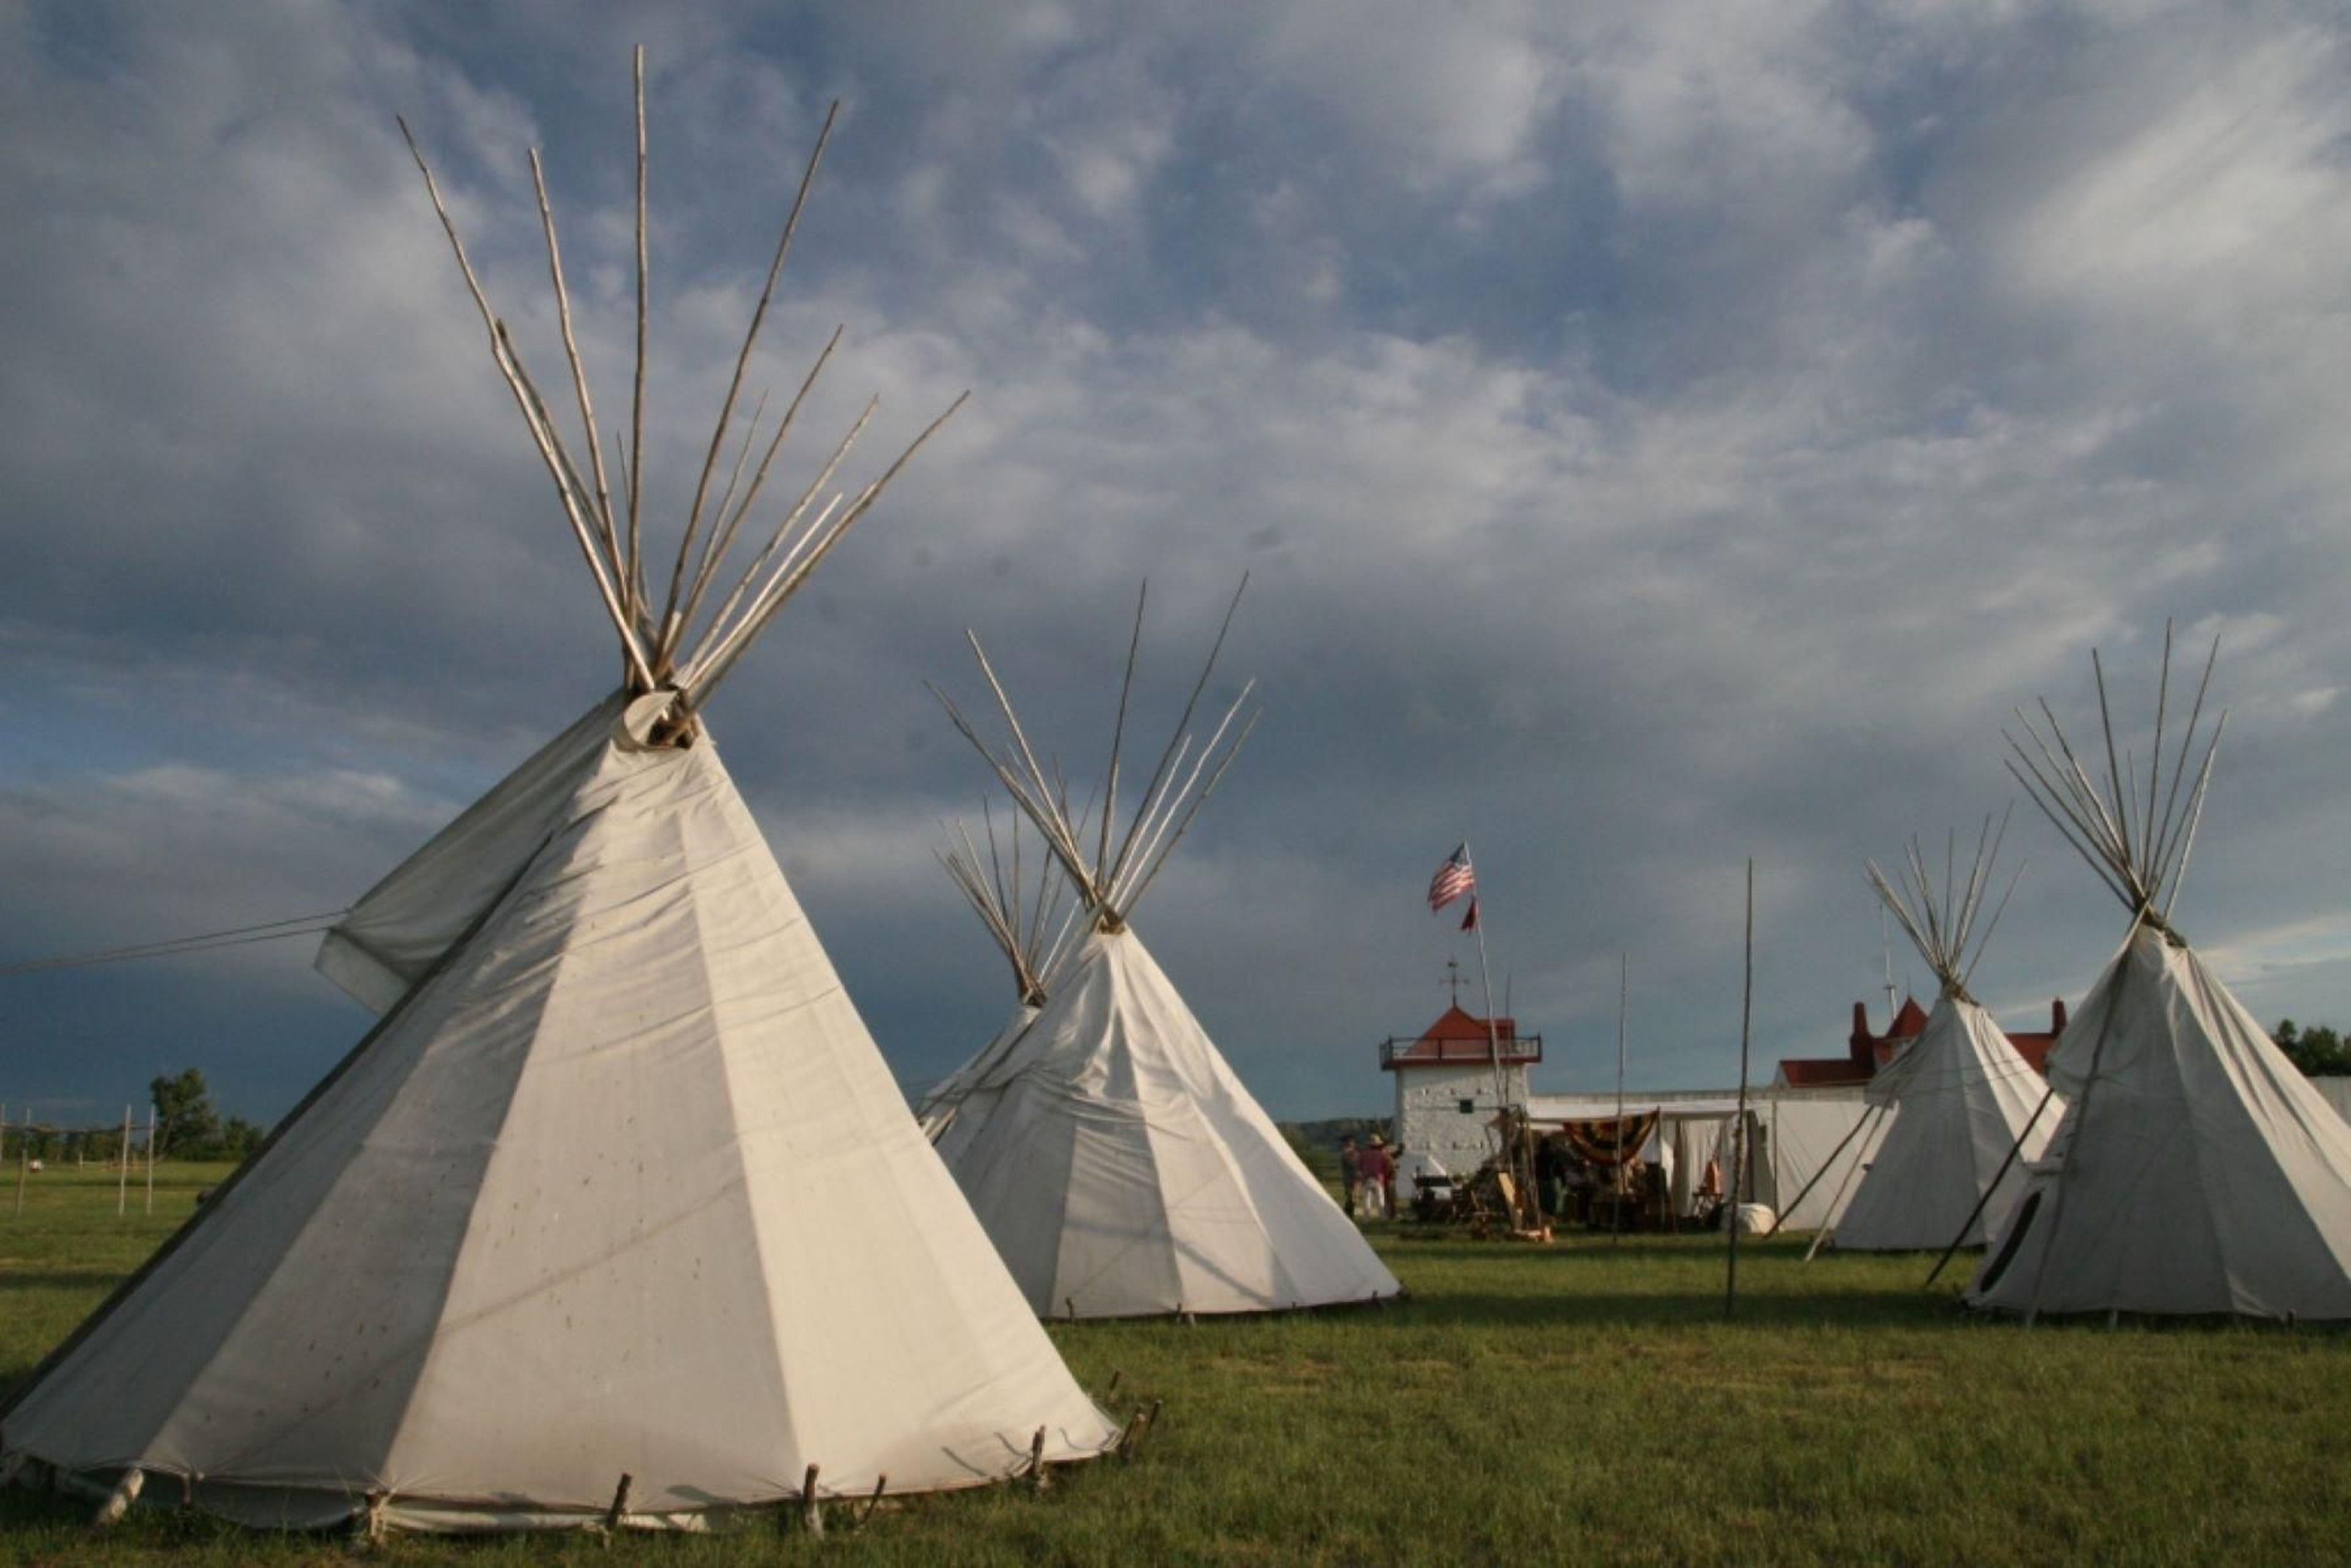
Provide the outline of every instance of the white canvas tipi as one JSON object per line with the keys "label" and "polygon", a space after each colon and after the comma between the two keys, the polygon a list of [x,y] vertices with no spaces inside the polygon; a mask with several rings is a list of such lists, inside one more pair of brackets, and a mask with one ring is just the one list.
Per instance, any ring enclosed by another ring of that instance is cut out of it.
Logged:
{"label": "white canvas tipi", "polygon": [[1076,886],[1090,930],[1058,974],[1051,998],[986,1078],[996,1097],[983,1125],[955,1149],[949,1166],[1035,1311],[1050,1316],[1102,1317],[1257,1312],[1378,1300],[1401,1288],[1250,1095],[1128,924],[1134,907],[1249,734],[1232,732],[1247,687],[1196,752],[1185,731],[1216,662],[1213,649],[1172,740],[1122,831],[1118,826],[1120,745],[1135,660],[1132,647],[1096,831],[1071,816],[1065,789],[1038,760],[976,638],[972,643],[1011,734],[1008,749],[993,749],[949,702],[952,719],[986,758]]}
{"label": "white canvas tipi", "polygon": [[[620,639],[629,679],[362,898],[325,943],[319,967],[382,1014],[379,1023],[166,1248],[36,1373],[0,1421],[8,1462],[127,1499],[139,1493],[272,1525],[475,1530],[614,1524],[697,1527],[734,1511],[816,1496],[962,1487],[1103,1451],[1117,1429],[1075,1384],[925,1142],[700,723],[701,702],[797,584],[881,491],[878,480],[844,505],[795,506],[724,608],[696,618],[725,543],[672,578],[667,606],[645,592],[633,462],[627,500],[615,507],[590,434],[589,469],[573,461],[485,303],[495,351],[539,444]],[[730,535],[758,488],[714,527]]]}
{"label": "white canvas tipi", "polygon": [[[2132,913],[2124,944],[2051,1051],[2051,1079],[2070,1102],[2044,1158],[2033,1165],[2020,1202],[1964,1294],[1970,1306],[2024,1313],[2220,1314],[2318,1321],[2351,1319],[2351,1132],[2170,925],[2170,908],[2199,820],[2222,722],[2215,723],[2199,767],[2189,768],[2212,664],[2209,659],[2186,729],[2169,762],[2163,754],[2164,696],[2158,695],[2154,745],[2140,789],[2138,763],[2109,744],[2105,782],[2095,785],[2043,704],[2047,737],[2020,714],[2030,745],[2011,735],[2020,782]],[[2102,722],[2107,710],[2102,669],[2097,674]]]}
{"label": "white canvas tipi", "polygon": [[1896,882],[1870,863],[1870,882],[1939,982],[1939,995],[1923,1031],[1867,1086],[1867,1098],[1886,1124],[1864,1175],[1834,1229],[1834,1245],[1844,1250],[1898,1250],[1980,1244],[2004,1219],[2023,1180],[2021,1159],[2037,1158],[2064,1107],[2047,1104],[2046,1086],[1967,987],[2007,901],[2006,894],[1976,935],[2000,841],[1988,821],[1964,883],[1948,867],[1939,888],[1915,840]]}
{"label": "white canvas tipi", "polygon": [[1029,892],[1020,862],[1020,836],[1017,813],[1011,826],[1011,864],[1007,867],[990,820],[987,826],[988,861],[983,866],[977,845],[958,823],[957,841],[938,853],[942,863],[1007,961],[1015,985],[1016,1004],[1005,1024],[981,1049],[924,1097],[915,1109],[923,1131],[949,1163],[977,1135],[1003,1093],[1005,1061],[1050,998],[1050,982],[1066,954],[1075,924],[1066,879],[1049,853],[1042,857],[1033,894]]}

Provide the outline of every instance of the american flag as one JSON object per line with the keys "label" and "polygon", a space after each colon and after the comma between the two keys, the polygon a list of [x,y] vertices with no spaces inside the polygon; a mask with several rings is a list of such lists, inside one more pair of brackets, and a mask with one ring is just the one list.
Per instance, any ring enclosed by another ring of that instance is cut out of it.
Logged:
{"label": "american flag", "polygon": [[1429,910],[1434,913],[1464,895],[1474,894],[1476,887],[1474,873],[1465,842],[1458,848],[1440,867],[1433,878],[1428,890]]}

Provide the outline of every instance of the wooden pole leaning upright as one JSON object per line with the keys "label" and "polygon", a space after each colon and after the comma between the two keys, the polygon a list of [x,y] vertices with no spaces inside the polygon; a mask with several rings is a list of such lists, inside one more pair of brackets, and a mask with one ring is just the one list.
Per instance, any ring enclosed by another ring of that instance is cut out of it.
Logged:
{"label": "wooden pole leaning upright", "polygon": [[29,1104],[26,1107],[24,1133],[19,1146],[19,1175],[15,1201],[15,1216],[21,1218],[24,1208],[29,1170],[33,1129],[33,1113]]}
{"label": "wooden pole leaning upright", "polygon": [[132,1123],[132,1107],[126,1105],[123,1119],[120,1136],[118,1186],[118,1218],[127,1216],[127,1186],[131,1156],[131,1141]]}
{"label": "wooden pole leaning upright", "polygon": [[153,1214],[155,1162],[157,1152],[157,1112],[151,1103],[149,1129],[145,1155],[145,1213],[150,1216]]}
{"label": "wooden pole leaning upright", "polygon": [[1740,1229],[1740,1206],[1749,1156],[1747,1128],[1747,1094],[1751,1023],[1754,865],[1751,856],[1747,863],[1745,936],[1739,1094],[1736,1117],[1733,1167],[1729,1186],[1729,1231],[1725,1303],[1726,1319],[1735,1316],[1737,1269]]}
{"label": "wooden pole leaning upright", "polygon": [[1618,1158],[1614,1168],[1614,1187],[1612,1246],[1620,1244],[1624,1229],[1625,1184],[1624,1133],[1626,1024],[1629,988],[1629,954],[1620,954],[1620,1004],[1617,1031],[1617,1060],[1614,1134]]}

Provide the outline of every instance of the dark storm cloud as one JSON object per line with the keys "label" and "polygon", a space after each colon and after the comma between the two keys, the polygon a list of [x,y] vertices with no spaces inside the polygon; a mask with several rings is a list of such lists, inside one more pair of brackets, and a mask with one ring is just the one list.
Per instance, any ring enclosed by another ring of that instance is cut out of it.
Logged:
{"label": "dark storm cloud", "polygon": [[[599,692],[614,663],[580,570],[391,122],[405,112],[441,170],[489,287],[538,364],[558,363],[522,149],[543,144],[606,420],[625,403],[628,344],[627,45],[653,54],[657,394],[649,488],[680,511],[768,244],[825,102],[848,102],[755,382],[788,390],[836,322],[846,347],[811,428],[838,431],[869,392],[885,398],[871,463],[967,385],[976,399],[787,613],[715,709],[730,764],[900,1075],[932,1079],[998,1021],[1002,976],[928,854],[941,816],[975,810],[986,779],[922,685],[977,694],[960,632],[978,628],[1038,727],[1080,768],[1098,768],[1136,580],[1152,580],[1146,726],[1167,723],[1233,582],[1252,573],[1225,668],[1259,677],[1268,718],[1137,922],[1243,1072],[1279,1113],[1378,1105],[1371,1043],[1426,1021],[1458,937],[1416,904],[1433,863],[1466,833],[1478,855],[1499,985],[1552,1042],[1550,1084],[1602,1077],[1620,951],[1632,956],[1636,1061],[1648,1082],[1727,1082],[1736,1043],[1742,863],[1759,861],[1758,1056],[1833,1049],[1882,963],[1861,861],[2003,807],[2002,716],[2040,692],[2084,724],[2093,642],[2142,714],[2167,615],[2198,650],[2219,631],[2231,737],[2179,917],[2264,1014],[2348,1022],[2340,814],[2349,179],[2342,22],[2322,7],[2231,17],[2092,6],[1437,9],[1300,2],[1134,19],[1097,6],[695,9],[645,26],[568,7],[22,7],[0,23],[2,232],[0,643],[10,662],[0,780],[0,937],[12,954],[111,944],[340,905]],[[0,1073],[32,1093],[118,1102],[156,1071],[200,1061],[255,1114],[281,1110],[360,1025],[293,954],[259,949],[109,987],[103,1026],[67,976],[15,992]],[[2087,983],[2123,922],[2047,831],[2021,814],[2010,857],[2033,859],[1979,985],[2015,1026]]]}

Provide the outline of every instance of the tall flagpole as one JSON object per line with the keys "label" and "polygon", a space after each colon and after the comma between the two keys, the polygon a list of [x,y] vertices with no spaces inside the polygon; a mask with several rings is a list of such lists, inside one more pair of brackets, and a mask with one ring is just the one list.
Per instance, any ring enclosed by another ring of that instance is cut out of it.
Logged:
{"label": "tall flagpole", "polygon": [[[1482,902],[1475,883],[1474,859],[1464,840],[1460,850],[1471,873],[1472,911],[1480,959],[1481,981],[1484,993],[1489,1062],[1497,1100],[1498,1151],[1515,1185],[1520,1181],[1517,1155],[1517,1129],[1510,1116],[1506,1082],[1499,1055],[1499,1032],[1482,915]],[[1515,1200],[1521,1208],[1533,1203],[1532,1195],[1521,1190]],[[1520,1217],[1513,1215],[1514,1225]]]}
{"label": "tall flagpole", "polygon": [[[1474,858],[1469,852],[1465,840],[1462,845],[1462,853],[1471,871],[1472,910],[1478,915],[1473,927],[1478,938],[1489,1050],[1489,1067],[1493,1075],[1497,1097],[1498,1113],[1507,1110],[1507,1093],[1499,1054],[1499,1035],[1482,916],[1482,902],[1475,886]],[[1507,1129],[1504,1143],[1507,1153]]]}

